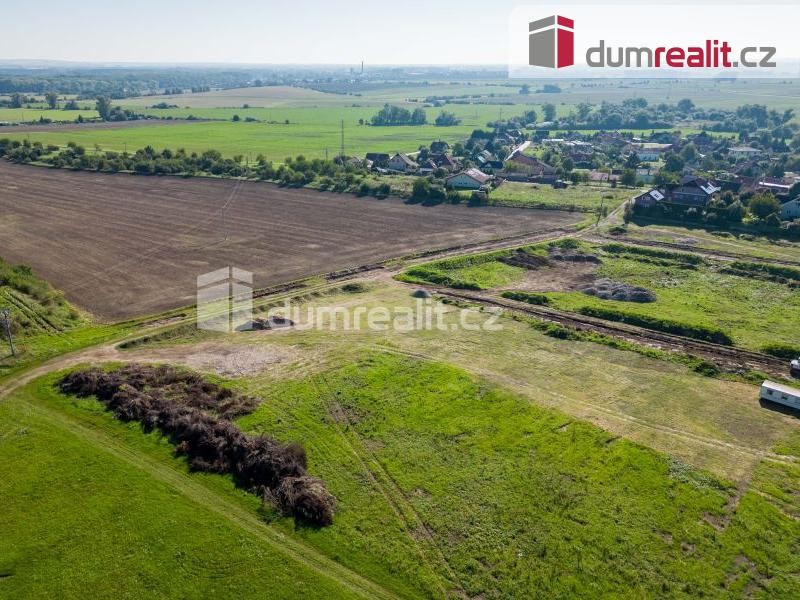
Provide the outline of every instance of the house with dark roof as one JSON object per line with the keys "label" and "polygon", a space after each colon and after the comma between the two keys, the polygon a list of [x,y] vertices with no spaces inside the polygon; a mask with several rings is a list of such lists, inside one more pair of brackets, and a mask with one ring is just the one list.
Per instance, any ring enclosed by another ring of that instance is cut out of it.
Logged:
{"label": "house with dark roof", "polygon": [[720,188],[710,181],[700,177],[692,176],[684,176],[679,184],[670,186],[665,189],[653,189],[634,197],[633,201],[635,208],[652,208],[659,205],[670,205],[686,209],[691,208],[704,209],[715,194],[719,192]]}
{"label": "house with dark roof", "polygon": [[390,159],[390,155],[386,153],[367,153],[365,157],[367,161],[371,162],[373,167],[380,168],[386,168],[388,165]]}
{"label": "house with dark roof", "polygon": [[708,203],[712,198],[721,188],[715,185],[707,179],[695,176],[687,175],[682,178],[678,186],[668,189],[666,196],[663,202],[688,208],[692,207],[699,208],[705,208]]}

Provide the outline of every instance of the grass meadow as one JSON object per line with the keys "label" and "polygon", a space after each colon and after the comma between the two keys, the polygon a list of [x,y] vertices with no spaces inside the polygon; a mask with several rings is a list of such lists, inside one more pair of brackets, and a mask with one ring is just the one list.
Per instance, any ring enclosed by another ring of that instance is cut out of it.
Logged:
{"label": "grass meadow", "polygon": [[[796,488],[800,471],[787,461],[759,465],[748,490],[740,492],[730,482],[554,410],[538,407],[523,397],[446,364],[392,352],[362,352],[292,378],[245,378],[229,383],[264,400],[258,411],[238,421],[242,428],[302,442],[309,452],[309,471],[323,478],[340,503],[334,526],[322,529],[298,528],[220,476],[190,472],[163,438],[117,421],[94,400],[63,397],[53,390],[56,375],[37,380],[0,405],[0,460],[16,467],[0,484],[4,503],[0,544],[2,587],[10,596],[79,595],[90,586],[104,595],[208,596],[233,590],[241,597],[351,596],[350,572],[402,597],[482,596],[488,598],[528,597],[532,589],[555,597],[738,595],[749,589],[788,599],[797,593],[798,558],[792,547],[799,534],[797,499],[782,490]],[[787,453],[797,445],[790,435],[783,444]]]}

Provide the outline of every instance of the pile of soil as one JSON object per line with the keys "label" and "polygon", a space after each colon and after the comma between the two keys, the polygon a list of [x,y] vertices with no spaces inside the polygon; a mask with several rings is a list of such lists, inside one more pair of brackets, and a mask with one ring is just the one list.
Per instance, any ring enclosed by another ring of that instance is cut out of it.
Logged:
{"label": "pile of soil", "polygon": [[533,270],[546,266],[550,264],[547,258],[541,256],[530,254],[518,249],[509,257],[500,258],[500,261],[508,265]]}
{"label": "pile of soil", "polygon": [[647,303],[656,301],[657,298],[655,293],[645,288],[614,281],[607,278],[601,278],[581,288],[582,292],[602,299],[628,302]]}
{"label": "pile of soil", "polygon": [[548,251],[549,257],[553,260],[565,262],[585,262],[599,264],[602,262],[598,256],[585,252],[577,250],[560,248],[558,247],[550,247]]}
{"label": "pile of soil", "polygon": [[257,318],[252,321],[252,330],[269,330],[287,328],[293,327],[296,324],[290,319],[279,315],[275,315],[267,318]]}

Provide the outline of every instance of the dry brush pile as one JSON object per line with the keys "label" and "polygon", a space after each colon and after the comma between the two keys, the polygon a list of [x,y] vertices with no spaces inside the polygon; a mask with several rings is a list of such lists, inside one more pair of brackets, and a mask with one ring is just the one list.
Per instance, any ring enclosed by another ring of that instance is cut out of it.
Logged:
{"label": "dry brush pile", "polygon": [[83,397],[96,396],[119,420],[140,422],[146,431],[159,430],[176,445],[176,454],[187,456],[191,468],[195,470],[232,475],[237,485],[260,495],[284,514],[316,526],[324,526],[332,523],[336,500],[327,490],[323,482],[307,474],[305,449],[297,443],[285,444],[265,435],[250,435],[241,431],[230,419],[253,411],[257,404],[256,400],[207,381],[200,375],[166,366],[152,366],[132,364],[110,371],[94,368],[71,373],[62,378],[59,385],[62,392]]}

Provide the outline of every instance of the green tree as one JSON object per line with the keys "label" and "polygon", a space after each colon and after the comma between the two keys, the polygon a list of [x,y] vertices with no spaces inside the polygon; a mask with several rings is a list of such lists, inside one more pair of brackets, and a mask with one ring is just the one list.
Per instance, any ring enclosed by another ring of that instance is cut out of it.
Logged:
{"label": "green tree", "polygon": [[586,121],[591,113],[592,109],[592,105],[587,102],[582,102],[577,105],[577,116],[580,121]]}
{"label": "green tree", "polygon": [[671,152],[667,152],[664,157],[664,170],[669,171],[667,172],[677,173],[681,171],[685,165],[685,161],[678,155]]}
{"label": "green tree", "polygon": [[739,201],[735,199],[725,210],[725,214],[727,220],[733,223],[740,223],[743,219],[746,213],[746,210],[743,204]]}
{"label": "green tree", "polygon": [[50,109],[56,109],[58,102],[58,94],[54,92],[49,92],[45,94],[45,99]]}
{"label": "green tree", "polygon": [[111,102],[109,98],[105,96],[99,96],[96,100],[96,109],[100,117],[104,121],[108,121],[110,117],[111,111]]}
{"label": "green tree", "polygon": [[523,84],[520,89],[520,94],[523,95],[530,95],[531,92],[530,87],[528,84]]}
{"label": "green tree", "polygon": [[750,200],[748,207],[751,214],[757,218],[761,219],[765,219],[772,214],[780,212],[781,206],[775,197],[770,192],[761,192],[761,193],[754,195]]}
{"label": "green tree", "polygon": [[550,103],[545,103],[542,107],[543,112],[545,121],[554,121],[556,117],[556,108],[554,104]]}
{"label": "green tree", "polygon": [[620,184],[626,186],[630,187],[634,187],[636,183],[636,172],[632,169],[625,169],[622,174],[620,178]]}

